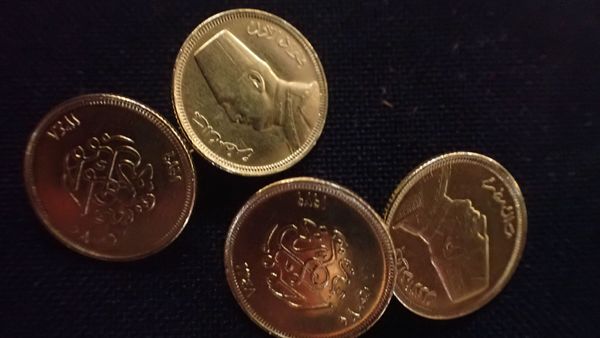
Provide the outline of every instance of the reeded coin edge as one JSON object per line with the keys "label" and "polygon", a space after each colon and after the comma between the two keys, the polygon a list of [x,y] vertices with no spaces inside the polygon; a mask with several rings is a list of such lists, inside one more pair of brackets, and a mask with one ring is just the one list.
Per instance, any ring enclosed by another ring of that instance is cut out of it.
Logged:
{"label": "reeded coin edge", "polygon": [[423,163],[409,173],[399,184],[392,194],[384,211],[384,216],[386,227],[389,231],[389,219],[399,206],[403,195],[408,192],[421,177],[427,169],[433,170],[450,163],[467,163],[481,166],[497,175],[508,189],[515,202],[515,208],[522,217],[518,217],[520,231],[517,231],[515,239],[515,248],[503,273],[496,284],[482,296],[473,308],[450,315],[426,313],[420,310],[402,297],[400,292],[394,287],[394,293],[396,297],[407,309],[416,314],[430,319],[441,320],[463,317],[480,309],[496,297],[508,283],[516,270],[524,250],[527,232],[527,214],[524,199],[520,187],[512,175],[499,163],[491,158],[481,154],[465,151],[449,153],[438,156]]}
{"label": "reeded coin edge", "polygon": [[[328,106],[328,91],[326,79],[322,65],[314,49],[308,40],[293,26],[282,18],[267,12],[255,9],[233,9],[216,14],[205,20],[192,31],[182,45],[177,56],[173,72],[173,86],[172,97],[175,115],[183,131],[184,136],[189,139],[193,147],[198,153],[212,164],[227,172],[244,176],[262,176],[274,174],[288,169],[306,156],[315,145],[324,128]],[[268,165],[256,166],[242,165],[225,159],[210,149],[195,133],[185,113],[182,91],[182,84],[183,72],[188,59],[193,52],[193,46],[211,29],[228,21],[242,18],[252,18],[265,20],[282,27],[297,39],[309,56],[318,77],[321,101],[317,123],[308,137],[301,147],[282,160]]]}
{"label": "reeded coin edge", "polygon": [[[147,257],[162,250],[172,243],[181,233],[187,224],[192,212],[195,200],[196,184],[196,177],[194,165],[189,151],[184,142],[173,127],[160,115],[148,107],[134,100],[114,94],[98,93],[83,95],[71,98],[54,107],[50,112],[45,115],[35,128],[29,139],[24,158],[24,182],[30,200],[37,215],[42,221],[46,229],[65,246],[72,250],[85,256],[99,260],[121,262],[137,260]],[[38,194],[33,173],[35,150],[39,139],[44,135],[44,131],[55,119],[59,115],[77,108],[87,106],[114,106],[124,108],[136,113],[149,120],[162,131],[164,135],[170,139],[171,143],[176,146],[180,156],[184,157],[190,168],[188,183],[186,184],[185,201],[183,208],[174,225],[158,242],[168,239],[161,245],[143,253],[127,256],[112,256],[91,250],[70,241],[57,231],[53,226]]]}
{"label": "reeded coin edge", "polygon": [[393,243],[382,218],[363,200],[351,190],[331,182],[309,177],[296,177],[282,180],[269,184],[255,193],[244,205],[233,219],[226,238],[224,260],[227,280],[233,295],[244,311],[254,322],[266,331],[281,337],[303,337],[275,328],[254,311],[241,292],[233,273],[234,267],[232,250],[240,227],[244,222],[249,212],[270,197],[295,189],[307,189],[329,194],[337,197],[357,210],[367,221],[382,247],[385,264],[387,271],[385,275],[384,288],[382,295],[374,309],[368,316],[363,319],[359,325],[340,333],[316,335],[322,337],[338,337],[357,336],[365,332],[377,322],[390,302],[396,278],[396,258]]}

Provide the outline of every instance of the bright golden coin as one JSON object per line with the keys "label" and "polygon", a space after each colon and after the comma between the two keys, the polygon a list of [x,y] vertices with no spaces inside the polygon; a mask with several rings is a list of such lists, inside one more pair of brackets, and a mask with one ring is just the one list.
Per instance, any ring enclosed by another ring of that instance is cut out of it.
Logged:
{"label": "bright golden coin", "polygon": [[130,99],[108,94],[96,94],[76,97],[57,106],[40,122],[31,137],[26,151],[24,167],[26,187],[35,210],[50,232],[68,247],[84,255],[103,260],[124,261],[142,258],[161,250],[173,241],[185,227],[194,203],[196,186],[195,174],[189,153],[174,129],[160,116],[148,108]]}
{"label": "bright golden coin", "polygon": [[179,123],[196,150],[213,164],[228,172],[248,176],[268,175],[287,169],[303,158],[315,144],[323,129],[327,111],[327,85],[321,63],[309,42],[292,26],[281,18],[265,12],[249,9],[238,9],[219,13],[200,24],[185,41],[177,57],[174,69],[173,94],[174,107]]}
{"label": "bright golden coin", "polygon": [[234,219],[228,234],[225,246],[225,263],[227,279],[235,298],[246,313],[259,325],[270,333],[284,337],[340,337],[355,336],[367,330],[380,317],[390,300],[396,275],[393,245],[381,219],[368,205],[352,192],[335,184],[311,178],[294,178],[273,183],[257,192],[243,207]]}
{"label": "bright golden coin", "polygon": [[449,319],[466,315],[482,307],[498,294],[507,283],[517,267],[525,243],[527,223],[526,210],[521,191],[512,176],[499,164],[486,156],[465,152],[445,154],[426,162],[411,173],[402,181],[391,199],[385,218],[396,249],[398,275],[395,288],[395,295],[408,309],[422,316],[434,319]]}

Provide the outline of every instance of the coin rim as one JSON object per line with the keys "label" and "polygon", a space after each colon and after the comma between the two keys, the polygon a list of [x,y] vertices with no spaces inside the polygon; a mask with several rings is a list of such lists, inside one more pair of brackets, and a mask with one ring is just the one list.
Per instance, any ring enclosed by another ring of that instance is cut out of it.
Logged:
{"label": "coin rim", "polygon": [[258,314],[252,307],[241,292],[234,275],[233,248],[239,231],[249,212],[266,200],[279,194],[297,189],[308,189],[325,193],[335,196],[355,210],[365,219],[381,246],[382,254],[384,258],[384,268],[388,268],[384,275],[383,292],[373,310],[357,325],[352,329],[333,334],[322,334],[310,335],[310,337],[338,337],[357,336],[363,333],[373,326],[382,315],[391,299],[397,273],[396,268],[396,259],[394,247],[391,237],[387,230],[383,219],[375,212],[373,208],[355,193],[348,189],[337,184],[323,180],[310,177],[295,177],[281,180],[270,184],[257,191],[242,207],[235,216],[228,231],[225,243],[224,252],[225,273],[230,288],[236,300],[243,310],[256,324],[269,333],[282,337],[306,337],[299,335],[295,335],[276,328]]}
{"label": "coin rim", "polygon": [[[172,104],[177,121],[185,136],[199,154],[213,165],[227,172],[243,176],[263,176],[275,174],[290,168],[304,158],[312,149],[320,137],[324,128],[328,109],[328,89],[327,82],[323,67],[314,48],[302,33],[289,23],[280,17],[262,10],[246,8],[241,8],[220,12],[206,19],[189,34],[181,46],[177,56],[173,70]],[[281,27],[293,36],[301,45],[311,60],[316,72],[320,88],[319,120],[301,147],[280,161],[266,165],[254,166],[239,164],[228,160],[219,155],[208,147],[193,130],[184,109],[182,80],[185,66],[193,50],[193,45],[211,29],[220,24],[239,18],[253,18],[268,21]]]}
{"label": "coin rim", "polygon": [[418,182],[418,177],[423,171],[431,168],[436,169],[448,163],[469,163],[481,166],[498,176],[509,190],[514,201],[516,209],[520,210],[522,217],[519,218],[521,232],[517,232],[515,247],[503,273],[496,283],[470,309],[452,314],[436,314],[426,313],[412,306],[410,301],[403,299],[401,292],[394,287],[394,293],[396,297],[407,309],[416,314],[430,319],[441,320],[459,318],[470,314],[480,309],[496,297],[506,286],[517,269],[524,250],[527,234],[527,212],[522,192],[517,182],[507,169],[490,157],[474,152],[459,151],[437,156],[421,164],[404,178],[395,189],[389,200],[384,213],[386,228],[389,232],[391,216],[399,206],[403,195]]}
{"label": "coin rim", "polygon": [[[195,201],[196,193],[196,175],[194,165],[189,150],[174,128],[160,115],[148,107],[134,100],[114,94],[100,93],[82,95],[71,98],[59,104],[50,110],[36,126],[28,141],[24,159],[24,182],[31,203],[39,219],[41,219],[46,229],[65,246],[78,253],[88,257],[105,261],[121,262],[138,260],[154,254],[169,246],[181,233],[187,224],[191,215]],[[48,126],[56,120],[57,116],[69,111],[85,106],[114,106],[126,109],[148,120],[163,132],[173,146],[180,148],[178,153],[184,156],[191,169],[189,182],[186,184],[185,201],[183,209],[177,218],[176,225],[170,229],[177,229],[163,244],[138,254],[122,256],[113,256],[89,249],[68,239],[53,227],[46,210],[37,192],[33,168],[36,147]]]}

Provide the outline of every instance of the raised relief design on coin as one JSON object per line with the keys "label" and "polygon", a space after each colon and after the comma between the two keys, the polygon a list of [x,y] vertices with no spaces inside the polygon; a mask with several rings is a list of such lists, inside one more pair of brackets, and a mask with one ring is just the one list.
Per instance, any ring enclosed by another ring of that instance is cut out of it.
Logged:
{"label": "raised relief design on coin", "polygon": [[79,206],[83,220],[77,230],[81,240],[87,244],[94,242],[115,245],[122,236],[126,235],[128,226],[133,223],[137,213],[141,214],[153,209],[156,202],[156,196],[154,195],[153,168],[151,164],[142,162],[142,156],[136,148],[134,140],[122,135],[112,135],[105,133],[98,137],[92,137],[83,145],[79,145],[72,149],[65,157],[63,168],[62,180],[72,199]]}
{"label": "raised relief design on coin", "polygon": [[250,20],[246,28],[246,31],[249,35],[264,39],[273,41],[275,45],[285,52],[287,56],[296,62],[296,66],[300,69],[306,64],[307,60],[301,50],[293,46],[289,37],[283,30],[279,29],[273,24],[265,23],[255,20]]}
{"label": "raised relief design on coin", "polygon": [[249,266],[247,262],[243,262],[242,264],[237,264],[235,267],[235,273],[236,277],[240,282],[240,288],[244,294],[245,297],[250,298],[256,291],[256,287],[255,287],[251,277],[251,271]]}
{"label": "raised relief design on coin", "polygon": [[185,226],[190,215],[195,197],[195,174],[188,149],[172,127],[154,111],[130,99],[108,94],[93,94],[76,97],[59,105],[43,118],[30,138],[25,156],[24,170],[26,187],[34,209],[49,231],[65,245],[81,254],[103,260],[125,261],[143,258],[166,247],[178,236]]}
{"label": "raised relief design on coin", "polygon": [[489,286],[489,250],[486,217],[473,207],[471,200],[467,199],[454,199],[447,195],[447,188],[451,173],[451,165],[440,168],[439,176],[425,178],[418,192],[411,201],[405,204],[408,208],[400,208],[391,228],[395,230],[399,228],[423,240],[429,248],[430,259],[450,300],[455,303],[463,301],[483,292]]}
{"label": "raised relief design on coin", "polygon": [[397,282],[403,292],[414,302],[424,307],[429,307],[433,301],[437,298],[437,292],[426,285],[416,280],[413,272],[411,272],[409,262],[406,257],[406,247],[401,247],[396,250],[397,267],[398,273]]}
{"label": "raised relief design on coin", "polygon": [[421,315],[436,319],[454,318],[473,312],[491,300],[505,285],[515,269],[523,249],[526,230],[526,215],[524,203],[518,185],[506,170],[494,161],[482,155],[471,153],[452,153],[431,160],[414,171],[400,184],[391,200],[386,218],[396,249],[399,274],[396,287],[396,296],[411,310]]}
{"label": "raised relief design on coin", "polygon": [[353,292],[352,297],[348,304],[344,310],[338,317],[338,321],[345,327],[352,324],[356,323],[363,318],[366,307],[372,295],[371,290],[366,286],[364,286]]}
{"label": "raised relief design on coin", "polygon": [[234,219],[226,240],[225,259],[227,279],[235,297],[247,314],[257,323],[272,334],[285,337],[329,336],[336,337],[355,336],[363,332],[377,320],[387,305],[392,293],[395,270],[393,246],[382,221],[369,206],[352,193],[332,183],[309,178],[297,178],[277,182],[260,190],[246,204]]}
{"label": "raised relief design on coin", "polygon": [[321,64],[309,43],[297,30],[280,18],[268,13],[256,10],[242,9],[220,13],[202,23],[186,40],[177,58],[174,73],[173,100],[178,121],[196,149],[206,158],[226,171],[243,175],[266,175],[286,169],[301,159],[313,147],[323,128],[327,109],[327,87]]}
{"label": "raised relief design on coin", "polygon": [[346,297],[345,290],[350,281],[350,277],[355,273],[351,262],[346,256],[348,245],[344,235],[337,229],[330,230],[326,225],[318,225],[310,219],[304,218],[299,225],[293,224],[282,226],[276,224],[269,233],[263,248],[265,255],[263,265],[268,271],[266,282],[273,295],[291,307],[301,309],[316,309],[332,307],[338,303],[338,299]]}
{"label": "raised relief design on coin", "polygon": [[290,154],[297,150],[306,139],[308,134],[312,127],[305,111],[313,111],[318,109],[318,100],[310,100],[315,96],[315,91],[318,86],[315,81],[307,83],[285,81],[278,76],[269,65],[255,54],[244,44],[227,30],[222,30],[198,49],[195,54],[195,59],[206,81],[217,101],[223,108],[231,122],[245,124],[251,126],[258,131],[263,131],[275,126],[282,128]]}
{"label": "raised relief design on coin", "polygon": [[220,133],[213,128],[208,121],[208,119],[200,113],[196,111],[195,116],[192,120],[200,127],[202,131],[201,134],[207,138],[210,145],[215,144],[222,148],[225,152],[226,157],[241,160],[242,162],[246,162],[250,159],[254,152],[254,149],[239,145],[228,141],[224,141]]}
{"label": "raised relief design on coin", "polygon": [[72,113],[68,113],[70,114],[65,114],[62,118],[58,120],[46,131],[46,135],[58,141],[68,133],[74,130],[80,126],[82,122]]}
{"label": "raised relief design on coin", "polygon": [[163,156],[163,162],[166,167],[167,174],[169,178],[169,182],[173,183],[174,182],[178,182],[183,180],[183,175],[181,163],[176,154],[175,151],[172,150],[167,152]]}
{"label": "raised relief design on coin", "polygon": [[514,223],[516,219],[515,207],[504,195],[505,190],[502,186],[502,183],[493,176],[481,181],[481,188],[490,192],[493,200],[497,203],[504,228],[504,233],[507,239],[512,238],[515,234],[516,229]]}

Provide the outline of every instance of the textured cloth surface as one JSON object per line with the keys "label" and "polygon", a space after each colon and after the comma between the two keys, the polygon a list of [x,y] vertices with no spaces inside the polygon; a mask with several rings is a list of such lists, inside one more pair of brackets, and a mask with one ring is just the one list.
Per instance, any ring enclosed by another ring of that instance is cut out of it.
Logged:
{"label": "textured cloth surface", "polygon": [[[600,169],[600,9],[598,1],[529,1],[488,3],[459,1],[374,1],[365,3],[345,1],[213,1],[3,1],[0,7],[0,66],[2,101],[1,123],[0,214],[3,220],[0,241],[0,336],[266,336],[244,314],[228,290],[223,267],[223,245],[229,222],[246,199],[261,186],[282,178],[305,175],[331,180],[353,189],[381,213],[396,184],[418,164],[438,154],[458,150],[476,151],[495,158],[513,174],[523,190],[529,215],[527,243],[520,266],[504,291],[480,311],[461,319],[446,321],[425,320],[404,309],[395,299],[367,336],[592,336],[600,318],[598,285],[600,281],[600,186],[597,176]],[[324,131],[314,150],[295,167],[278,175],[261,178],[243,178],[224,173],[194,154],[198,177],[198,198],[191,220],[182,235],[163,252],[137,263],[118,264],[91,260],[66,249],[44,230],[28,202],[22,179],[22,159],[28,136],[47,111],[65,99],[84,93],[111,92],[133,98],[152,107],[175,123],[170,100],[173,62],[184,39],[200,22],[219,11],[239,7],[255,7],[277,14],[296,26],[311,42],[322,60],[329,86],[329,113]]]}

